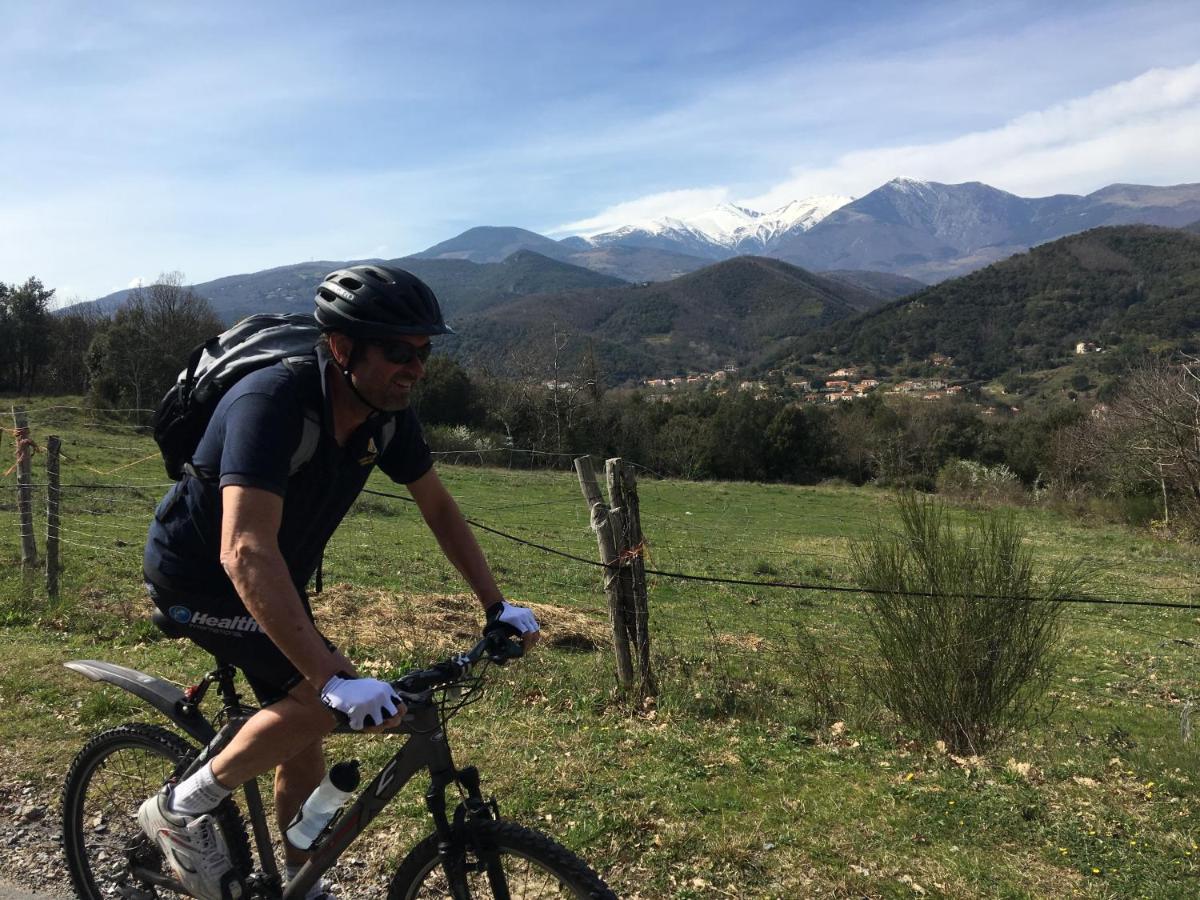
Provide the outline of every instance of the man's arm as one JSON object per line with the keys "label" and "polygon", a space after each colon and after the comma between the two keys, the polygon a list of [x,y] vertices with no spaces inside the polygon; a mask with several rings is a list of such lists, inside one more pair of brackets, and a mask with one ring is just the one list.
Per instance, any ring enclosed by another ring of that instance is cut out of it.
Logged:
{"label": "man's arm", "polygon": [[407,485],[425,521],[449,560],[467,581],[485,609],[504,599],[472,530],[466,522],[457,504],[440,480],[435,470],[431,468],[420,479]]}
{"label": "man's arm", "polygon": [[230,484],[222,489],[223,510],[220,560],[247,609],[270,638],[318,693],[331,677],[343,669],[343,657],[331,652],[306,613],[278,546],[278,534],[282,518],[283,498],[268,490]]}

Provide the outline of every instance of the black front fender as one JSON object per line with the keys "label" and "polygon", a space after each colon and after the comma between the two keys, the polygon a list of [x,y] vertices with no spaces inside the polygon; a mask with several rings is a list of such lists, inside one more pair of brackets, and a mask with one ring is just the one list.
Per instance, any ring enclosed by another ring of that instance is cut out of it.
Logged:
{"label": "black front fender", "polygon": [[118,665],[102,661],[90,660],[75,660],[64,663],[64,666],[85,676],[93,681],[112,684],[135,695],[148,702],[202,745],[207,745],[215,735],[215,731],[210,723],[195,707],[188,704],[182,691],[174,685],[160,678]]}

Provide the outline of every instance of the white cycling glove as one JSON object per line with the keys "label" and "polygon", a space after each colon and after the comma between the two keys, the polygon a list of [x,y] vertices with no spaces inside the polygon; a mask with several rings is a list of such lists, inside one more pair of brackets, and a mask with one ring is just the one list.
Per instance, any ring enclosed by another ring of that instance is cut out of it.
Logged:
{"label": "white cycling glove", "polygon": [[484,635],[497,631],[513,636],[519,636],[527,633],[540,631],[540,627],[531,610],[525,607],[517,606],[501,600],[486,609],[487,622],[484,629]]}
{"label": "white cycling glove", "polygon": [[352,678],[335,675],[330,678],[321,691],[321,700],[326,706],[347,716],[351,729],[360,730],[367,725],[378,725],[396,714],[398,706],[402,702],[390,684],[373,678]]}

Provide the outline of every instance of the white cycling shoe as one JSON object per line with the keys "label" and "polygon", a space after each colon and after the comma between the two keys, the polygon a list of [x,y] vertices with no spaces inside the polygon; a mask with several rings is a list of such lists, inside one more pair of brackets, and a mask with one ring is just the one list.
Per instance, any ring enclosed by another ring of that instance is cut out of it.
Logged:
{"label": "white cycling shoe", "polygon": [[169,788],[165,788],[142,803],[138,813],[138,821],[144,833],[157,843],[175,875],[189,893],[200,900],[239,900],[244,894],[243,886],[237,876],[227,844],[214,815],[187,816],[169,810]]}

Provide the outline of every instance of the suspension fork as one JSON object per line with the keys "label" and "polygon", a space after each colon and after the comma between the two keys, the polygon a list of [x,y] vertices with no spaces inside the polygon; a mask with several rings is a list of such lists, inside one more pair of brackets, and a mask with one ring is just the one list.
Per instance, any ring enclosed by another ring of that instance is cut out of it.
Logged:
{"label": "suspension fork", "polygon": [[[426,794],[426,805],[434,822],[438,840],[439,857],[455,899],[470,897],[466,882],[467,864],[466,853],[474,850],[478,863],[472,868],[486,872],[494,897],[505,900],[509,894],[499,855],[489,835],[474,826],[480,822],[497,820],[500,814],[495,798],[484,799],[481,792],[480,777],[476,767],[470,765],[458,771],[452,767],[432,772],[431,787]],[[447,814],[445,791],[452,784],[457,784],[465,795],[454,811],[452,825]]]}

